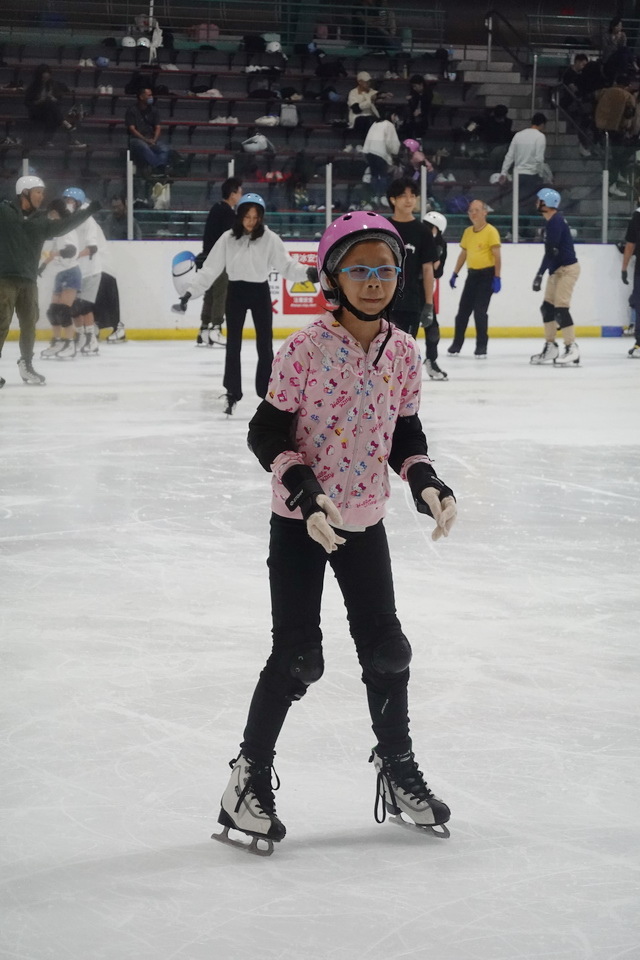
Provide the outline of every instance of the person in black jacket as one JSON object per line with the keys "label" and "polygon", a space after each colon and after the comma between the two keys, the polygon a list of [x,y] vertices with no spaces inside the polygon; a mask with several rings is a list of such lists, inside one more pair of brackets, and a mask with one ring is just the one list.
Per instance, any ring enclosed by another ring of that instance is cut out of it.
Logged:
{"label": "person in black jacket", "polygon": [[[45,378],[34,370],[32,364],[36,326],[39,316],[37,281],[43,244],[47,240],[73,230],[101,208],[97,200],[63,220],[51,220],[39,210],[44,200],[45,184],[37,176],[23,176],[16,181],[16,202],[3,201],[0,205],[0,356],[9,331],[14,311],[17,315],[20,326],[20,357],[18,361],[19,372],[25,384],[44,384]],[[6,381],[0,377],[0,389]]]}
{"label": "person in black jacket", "polygon": [[[221,186],[222,200],[212,206],[205,225],[202,251],[196,258],[196,269],[201,268],[214,245],[224,232],[232,228],[235,218],[234,209],[242,194],[242,181],[235,177],[229,177]],[[224,270],[204,295],[201,313],[201,323],[196,342],[199,345],[213,346],[215,345],[224,346],[221,329],[224,318],[228,281],[228,274]]]}

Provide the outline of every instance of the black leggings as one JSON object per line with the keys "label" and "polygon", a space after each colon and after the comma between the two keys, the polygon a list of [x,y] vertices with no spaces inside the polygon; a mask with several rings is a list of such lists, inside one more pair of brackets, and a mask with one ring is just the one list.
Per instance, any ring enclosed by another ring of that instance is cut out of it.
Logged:
{"label": "black leggings", "polygon": [[[392,313],[391,319],[393,323],[416,339],[420,328],[420,319],[421,311],[405,311],[397,310]],[[437,318],[434,313],[434,317],[431,323],[425,330],[425,349],[426,359],[432,362],[436,362],[438,357],[438,344],[440,340],[440,330]]]}
{"label": "black leggings", "polygon": [[236,401],[242,399],[241,360],[242,334],[247,310],[251,311],[256,334],[258,358],[255,382],[257,396],[265,399],[273,360],[272,337],[272,305],[270,291],[268,282],[260,283],[241,281],[230,281],[228,285],[226,305],[227,336],[225,366],[223,384],[227,393]]}
{"label": "black leggings", "polygon": [[[320,614],[324,575],[327,562],[331,565],[343,596],[351,635],[354,640],[366,690],[373,729],[381,755],[410,749],[407,689],[411,651],[396,615],[392,575],[386,533],[382,521],[360,533],[344,532],[346,543],[330,555],[308,535],[305,522],[272,514],[269,565],[273,626],[272,651],[258,681],[251,704],[242,746],[242,751],[254,759],[270,762],[274,756],[276,742],[291,703],[305,694],[309,684],[321,676],[323,668]],[[300,664],[306,681],[300,679]]]}

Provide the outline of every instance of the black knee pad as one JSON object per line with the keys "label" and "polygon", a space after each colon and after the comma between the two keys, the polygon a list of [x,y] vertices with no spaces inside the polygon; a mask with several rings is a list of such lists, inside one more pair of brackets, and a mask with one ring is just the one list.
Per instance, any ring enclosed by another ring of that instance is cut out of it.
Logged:
{"label": "black knee pad", "polygon": [[71,309],[73,318],[86,315],[93,312],[95,305],[78,297],[75,301]]}
{"label": "black knee pad", "polygon": [[544,323],[549,322],[553,322],[555,318],[555,308],[552,303],[544,300],[540,308],[542,314],[542,318]]}
{"label": "black knee pad", "polygon": [[59,312],[59,325],[63,328],[67,328],[72,326],[72,307],[68,305],[63,304],[59,304],[60,311]]}
{"label": "black knee pad", "polygon": [[434,319],[427,329],[426,327],[425,336],[426,342],[430,344],[438,344],[440,337],[440,332],[439,325],[436,319]]}
{"label": "black knee pad", "polygon": [[573,321],[570,312],[568,308],[556,308],[555,311],[554,317],[560,329],[569,327],[573,325]]}
{"label": "black knee pad", "polygon": [[307,686],[320,680],[324,672],[324,663],[322,649],[320,646],[314,646],[294,653],[291,659],[289,668],[291,676]]}
{"label": "black knee pad", "polygon": [[47,310],[46,314],[47,318],[52,326],[56,326],[60,325],[58,318],[58,310],[59,304],[50,304]]}
{"label": "black knee pad", "polygon": [[408,640],[400,631],[398,635],[381,640],[371,650],[371,665],[375,673],[384,676],[399,674],[408,668],[412,658],[412,651]]}

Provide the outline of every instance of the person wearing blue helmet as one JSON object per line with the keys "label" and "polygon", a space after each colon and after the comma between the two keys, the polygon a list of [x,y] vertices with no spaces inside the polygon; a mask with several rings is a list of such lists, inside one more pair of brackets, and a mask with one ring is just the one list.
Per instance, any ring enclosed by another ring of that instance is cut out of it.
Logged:
{"label": "person wearing blue helmet", "polygon": [[[82,286],[80,295],[75,301],[72,308],[73,323],[76,329],[76,340],[67,342],[63,351],[57,354],[57,359],[71,359],[78,353],[84,357],[97,356],[99,352],[98,342],[99,332],[95,322],[95,307],[102,276],[102,255],[106,242],[103,232],[94,218],[90,216],[77,230],[79,242],[78,263],[82,276]],[[62,195],[70,214],[87,208],[88,202],[85,192],[82,188],[72,186],[65,189]]]}
{"label": "person wearing blue helmet", "polygon": [[[548,271],[548,277],[541,309],[544,327],[545,343],[541,352],[532,356],[530,362],[535,365],[552,363],[556,366],[577,366],[580,362],[579,348],[575,340],[575,329],[570,311],[571,297],[580,272],[570,228],[558,210],[561,202],[560,194],[552,188],[541,188],[537,194],[537,209],[546,221],[545,234],[545,253],[532,287],[535,292],[540,291],[544,273]],[[556,340],[556,334],[559,329],[562,333],[564,349],[561,355]]]}
{"label": "person wearing blue helmet", "polygon": [[242,334],[247,311],[251,311],[255,328],[258,357],[255,385],[257,395],[263,399],[266,394],[273,360],[272,337],[273,310],[269,282],[269,274],[276,270],[291,282],[318,281],[315,268],[304,266],[289,255],[281,239],[264,224],[266,204],[258,193],[247,193],[239,198],[232,228],[224,232],[214,245],[187,291],[173,309],[177,312],[185,312],[190,298],[202,296],[225,270],[229,279],[226,302],[227,344],[223,384],[226,392],[224,410],[230,416],[242,396],[241,367]]}

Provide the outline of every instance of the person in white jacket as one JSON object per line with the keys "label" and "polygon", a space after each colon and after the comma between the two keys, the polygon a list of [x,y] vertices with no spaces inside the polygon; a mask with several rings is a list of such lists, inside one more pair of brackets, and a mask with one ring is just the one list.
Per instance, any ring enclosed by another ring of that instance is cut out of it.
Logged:
{"label": "person in white jacket", "polygon": [[268,277],[275,270],[292,282],[318,281],[317,269],[304,266],[289,255],[282,240],[264,224],[265,202],[259,194],[249,193],[241,197],[237,206],[234,226],[218,239],[187,291],[173,308],[177,312],[185,312],[189,298],[202,296],[225,269],[229,279],[226,302],[227,344],[223,385],[226,391],[224,412],[230,416],[242,396],[241,365],[242,334],[247,311],[251,311],[255,328],[258,357],[255,382],[257,395],[262,398],[266,396],[273,359],[272,338],[272,304]]}
{"label": "person in white jacket", "polygon": [[371,174],[372,203],[388,207],[389,205],[386,195],[390,169],[393,162],[393,158],[399,154],[401,146],[394,124],[387,117],[386,112],[381,108],[381,116],[373,123],[368,132],[362,149],[368,164]]}

